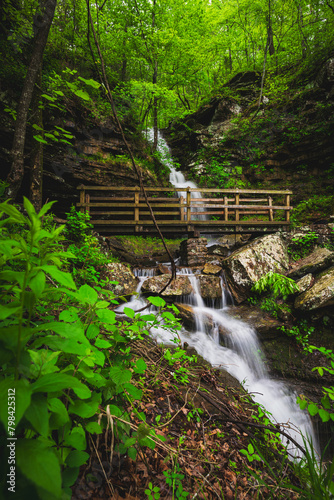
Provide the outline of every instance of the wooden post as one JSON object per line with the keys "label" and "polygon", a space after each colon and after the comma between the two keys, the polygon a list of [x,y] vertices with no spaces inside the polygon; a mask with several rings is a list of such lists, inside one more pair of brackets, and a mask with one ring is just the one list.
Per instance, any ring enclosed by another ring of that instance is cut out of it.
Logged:
{"label": "wooden post", "polygon": [[[224,208],[224,220],[227,221],[228,221],[228,208],[226,208],[228,207]],[[228,198],[226,197],[224,197],[224,205],[228,205]]]}
{"label": "wooden post", "polygon": [[80,212],[84,213],[85,212],[85,208],[86,207],[82,206],[85,202],[85,192],[84,185],[81,185],[77,187],[80,189],[80,202],[81,206],[80,208]]}
{"label": "wooden post", "polygon": [[[290,207],[290,196],[291,195],[287,194],[285,196],[285,205],[286,207]],[[285,216],[286,222],[290,222],[290,211],[288,210],[286,210],[286,218]]]}
{"label": "wooden post", "polygon": [[[273,221],[274,220],[273,217],[273,209],[269,209],[269,221]],[[273,205],[272,204],[273,200],[271,196],[268,196],[268,203],[269,207]]]}
{"label": "wooden post", "polygon": [[[236,193],[235,198],[235,204],[238,205],[240,204],[240,197],[239,193]],[[239,221],[240,220],[239,217],[239,209],[236,209],[235,212],[235,221]]]}
{"label": "wooden post", "polygon": [[191,196],[190,189],[191,188],[187,187],[187,222],[189,223],[191,220]]}
{"label": "wooden post", "polygon": [[135,232],[138,232],[139,228],[138,224],[139,222],[139,209],[140,193],[140,189],[137,185],[136,188],[136,190],[134,194],[134,202],[135,206],[134,211]]}
{"label": "wooden post", "polygon": [[89,206],[90,200],[90,195],[87,193],[85,196],[86,208],[85,206],[86,211],[89,215],[90,212],[90,208]]}
{"label": "wooden post", "polygon": [[183,221],[185,220],[185,215],[184,208],[183,204],[184,206],[185,199],[182,195],[180,198],[180,220]]}

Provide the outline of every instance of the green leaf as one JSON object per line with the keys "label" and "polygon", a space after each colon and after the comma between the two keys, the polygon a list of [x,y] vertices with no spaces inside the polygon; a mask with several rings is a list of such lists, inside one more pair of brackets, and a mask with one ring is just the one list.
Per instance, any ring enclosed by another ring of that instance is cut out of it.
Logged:
{"label": "green leaf", "polygon": [[317,406],[318,405],[316,405],[312,403],[308,405],[308,412],[309,412],[311,416],[313,416],[317,414],[319,410]]}
{"label": "green leaf", "polygon": [[45,98],[47,100],[52,101],[52,102],[56,100],[55,98],[50,96],[46,94],[41,94],[41,97]]}
{"label": "green leaf", "polygon": [[126,307],[124,307],[123,311],[129,318],[133,319],[135,315],[135,313],[133,309]]}
{"label": "green leaf", "polygon": [[100,425],[96,422],[90,422],[86,425],[85,426],[85,430],[88,432],[92,434],[100,434],[102,433],[102,429]]}
{"label": "green leaf", "polygon": [[76,395],[82,399],[86,399],[91,396],[91,392],[87,386],[74,377],[61,373],[53,373],[44,375],[35,381],[31,386],[33,392],[56,392],[61,390],[70,388],[74,391]]}
{"label": "green leaf", "polygon": [[[69,434],[67,434],[64,440],[64,443],[78,450],[85,450],[87,445],[85,432],[82,427],[74,427]],[[70,466],[76,466],[79,464],[75,464],[71,463]]]}
{"label": "green leaf", "polygon": [[112,381],[114,382],[116,386],[130,381],[132,377],[132,374],[130,370],[122,368],[122,367],[115,366],[115,367],[110,368],[109,374]]}
{"label": "green leaf", "polygon": [[45,140],[43,138],[41,135],[35,135],[33,136],[35,140],[43,144],[47,144],[49,143]]}
{"label": "green leaf", "polygon": [[29,287],[31,288],[35,295],[37,299],[40,298],[44,290],[46,282],[46,278],[44,273],[43,271],[39,271],[35,276],[30,279],[29,283]]}
{"label": "green leaf", "polygon": [[59,462],[54,452],[43,443],[35,439],[20,439],[17,441],[16,452],[17,465],[25,476],[33,483],[47,491],[60,498],[61,494],[61,474]]}
{"label": "green leaf", "polygon": [[248,444],[248,452],[251,454],[255,453],[254,452],[254,448],[252,444],[250,444],[252,443]]}
{"label": "green leaf", "polygon": [[11,303],[5,306],[4,305],[0,305],[0,320],[3,320],[7,318],[12,315],[16,314],[21,308],[20,306],[17,306],[17,302],[15,303]]}
{"label": "green leaf", "polygon": [[108,309],[100,309],[102,310],[97,310],[96,313],[101,322],[108,324],[114,324],[116,321],[116,316],[115,312]]}
{"label": "green leaf", "polygon": [[153,305],[157,307],[164,307],[166,304],[165,300],[160,297],[151,297],[153,296],[147,298],[147,300]]}
{"label": "green leaf", "polygon": [[[76,481],[78,477],[80,469],[79,467],[66,467],[62,472],[62,480],[63,488],[67,488],[73,486],[73,485]],[[70,452],[73,453],[75,452]]]}
{"label": "green leaf", "polygon": [[330,413],[327,411],[323,409],[319,409],[319,415],[322,420],[322,422],[328,422],[330,419]]}
{"label": "green leaf", "polygon": [[67,410],[64,404],[60,399],[56,398],[50,398],[47,403],[49,411],[51,412],[49,424],[50,429],[58,429],[63,426],[70,421],[69,415]]}
{"label": "green leaf", "polygon": [[134,399],[139,400],[141,399],[143,391],[140,389],[139,389],[132,384],[130,383],[125,383],[124,382],[123,387]]}
{"label": "green leaf", "polygon": [[89,401],[85,401],[78,400],[74,401],[74,403],[69,406],[68,413],[70,414],[74,414],[78,415],[83,418],[89,418],[95,415],[98,410],[99,405],[101,402],[101,394],[95,392],[92,397]]}
{"label": "green leaf", "polygon": [[41,269],[47,273],[60,284],[71,289],[76,290],[77,288],[74,282],[71,274],[60,270],[54,265],[44,265],[39,268]]}
{"label": "green leaf", "polygon": [[80,76],[77,78],[85,83],[85,84],[90,86],[96,89],[99,89],[101,85],[101,84],[96,81],[92,79],[86,79]]}
{"label": "green leaf", "polygon": [[65,461],[68,466],[72,468],[75,467],[79,467],[87,462],[88,458],[89,458],[89,454],[83,451],[75,450],[74,450],[70,452]]}
{"label": "green leaf", "polygon": [[59,319],[67,323],[73,323],[79,320],[79,316],[78,315],[77,310],[63,310],[59,315]]}
{"label": "green leaf", "polygon": [[136,448],[132,447],[130,447],[129,449],[128,447],[127,453],[130,458],[135,461],[136,460],[137,452]]}
{"label": "green leaf", "polygon": [[87,329],[86,334],[87,338],[91,340],[92,339],[96,337],[100,332],[100,330],[98,326],[94,324],[91,324]]}
{"label": "green leaf", "polygon": [[[7,378],[0,381],[0,418],[5,427],[6,433],[8,430],[8,412],[9,402],[15,402],[15,427],[17,427],[23,416],[26,410],[29,406],[31,402],[31,393],[32,395],[31,387],[26,380],[15,380],[11,378]],[[10,426],[9,430],[11,430]]]}
{"label": "green leaf", "polygon": [[147,368],[147,365],[145,361],[141,358],[139,358],[134,366],[134,372],[139,374],[143,374]]}
{"label": "green leaf", "polygon": [[80,287],[78,292],[80,297],[84,303],[89,303],[87,304],[93,305],[97,302],[98,296],[98,295],[95,289],[86,284]]}
{"label": "green leaf", "polygon": [[39,394],[34,394],[32,397],[31,404],[27,409],[25,413],[25,417],[32,425],[36,432],[47,438],[49,431],[49,418],[47,400],[43,395]]}

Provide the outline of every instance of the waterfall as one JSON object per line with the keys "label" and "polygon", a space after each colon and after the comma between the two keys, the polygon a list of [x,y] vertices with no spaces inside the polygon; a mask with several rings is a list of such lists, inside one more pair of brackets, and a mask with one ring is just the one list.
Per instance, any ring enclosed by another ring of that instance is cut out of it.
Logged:
{"label": "waterfall", "polygon": [[[265,364],[256,332],[253,328],[242,321],[231,317],[228,313],[228,304],[234,303],[223,276],[221,277],[222,299],[218,309],[206,307],[200,292],[198,279],[190,269],[184,268],[178,272],[189,277],[194,292],[186,297],[182,297],[179,301],[191,305],[195,316],[196,332],[190,332],[183,328],[179,335],[182,343],[186,342],[190,347],[194,347],[197,352],[214,367],[224,369],[237,379],[252,396],[255,401],[264,407],[274,423],[280,424],[293,439],[303,446],[303,436],[311,440],[315,449],[317,441],[308,413],[300,409],[296,402],[297,395],[281,382],[271,379]],[[161,155],[163,163],[170,169],[170,181],[176,188],[197,187],[193,182],[185,180],[183,174],[177,171],[173,164],[167,144],[159,132],[158,141],[158,149]],[[162,327],[151,329],[151,334],[156,341],[165,345],[175,345],[173,333]],[[131,300],[131,306],[143,306],[144,302],[140,297],[140,291],[143,281],[148,278],[147,269],[136,273],[140,280],[137,291],[137,295]],[[298,456],[298,449],[291,442],[287,450],[294,456]],[[205,323],[205,317],[210,317],[212,321],[210,329]],[[220,344],[221,329],[224,333],[225,346]],[[192,198],[202,198],[201,192],[193,192]],[[149,130],[147,137],[153,141],[153,130]],[[202,215],[198,215],[202,221],[208,217]],[[282,438],[283,444],[288,444],[287,438]],[[155,311],[152,306],[150,310]]]}
{"label": "waterfall", "polygon": [[[158,134],[158,139],[157,150],[160,152],[161,162],[169,168],[170,172],[169,180],[172,185],[177,188],[198,188],[198,186],[193,182],[185,179],[184,175],[174,167],[169,148],[166,142],[159,131]],[[195,202],[196,205],[192,207],[192,212],[198,212],[199,215],[194,216],[198,220],[207,220],[209,216],[199,214],[205,210],[201,206],[201,201],[196,202],[198,200],[202,198],[202,193],[198,191],[191,193],[191,197]],[[147,131],[147,136],[149,141],[153,142],[153,136],[154,132],[152,128]],[[186,198],[186,192],[178,191],[178,196]]]}
{"label": "waterfall", "polygon": [[[182,344],[185,342],[214,367],[224,369],[238,380],[251,395],[254,400],[265,408],[267,413],[271,414],[271,420],[275,423],[280,424],[290,436],[303,447],[303,436],[312,440],[314,445],[317,441],[308,414],[300,409],[296,402],[297,394],[292,391],[281,382],[271,379],[265,364],[256,332],[252,327],[240,320],[231,317],[228,313],[228,306],[221,309],[213,309],[205,306],[199,291],[198,278],[187,269],[181,269],[180,274],[186,274],[192,283],[193,291],[187,299],[187,303],[192,305],[196,323],[196,331],[190,332],[183,328],[179,334]],[[150,332],[157,342],[166,345],[175,345],[173,334],[162,326],[154,329]],[[287,450],[294,456],[298,456],[298,449],[291,442]],[[209,332],[204,322],[205,317],[212,317],[212,327]],[[220,327],[224,332],[225,346],[220,344]],[[226,304],[228,291],[223,286],[222,293],[225,297],[221,303]],[[138,289],[139,293],[143,282],[147,277],[142,276]],[[289,442],[283,436],[282,441],[286,446]],[[143,306],[143,302],[135,304]]]}

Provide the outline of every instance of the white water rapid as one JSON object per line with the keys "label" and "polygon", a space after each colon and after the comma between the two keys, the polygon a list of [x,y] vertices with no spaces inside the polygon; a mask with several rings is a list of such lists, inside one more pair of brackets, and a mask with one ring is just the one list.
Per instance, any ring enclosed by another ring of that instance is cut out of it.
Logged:
{"label": "white water rapid", "polygon": [[[273,423],[278,423],[294,439],[302,446],[304,446],[302,435],[313,441],[313,446],[317,449],[317,441],[308,414],[300,410],[296,402],[297,395],[281,382],[271,379],[264,362],[256,331],[245,323],[230,316],[226,304],[229,300],[224,286],[222,288],[223,300],[221,309],[214,309],[206,307],[199,291],[198,278],[188,269],[184,268],[180,270],[180,274],[186,274],[192,284],[193,292],[187,299],[187,303],[192,305],[196,323],[196,331],[190,332],[183,328],[179,334],[182,344],[186,342],[189,346],[194,347],[197,352],[214,367],[224,369],[237,379],[252,396],[254,400],[260,404],[272,415],[271,419]],[[140,296],[140,290],[144,281],[155,273],[152,269],[148,271],[143,269],[135,271],[140,280],[137,291],[138,295],[134,296],[130,304],[132,308],[138,309],[145,305],[145,299]],[[157,342],[166,345],[175,345],[175,334],[162,327],[151,329],[151,335]],[[297,456],[301,453],[291,442],[287,447],[291,456]],[[224,332],[225,347],[220,344],[220,327]],[[206,324],[204,318],[210,316],[213,324],[211,328]],[[282,442],[287,445],[287,440],[283,437]],[[155,312],[153,305],[150,312]],[[120,306],[120,311],[125,306]]]}

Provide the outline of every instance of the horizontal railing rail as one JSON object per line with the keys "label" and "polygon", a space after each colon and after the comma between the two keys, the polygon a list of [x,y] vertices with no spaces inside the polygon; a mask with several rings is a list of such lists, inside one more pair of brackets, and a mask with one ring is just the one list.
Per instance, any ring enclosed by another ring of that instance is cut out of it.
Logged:
{"label": "horizontal railing rail", "polygon": [[[291,199],[292,191],[286,190],[213,189],[207,188],[202,189],[198,188],[153,187],[145,189],[156,219],[161,226],[173,226],[177,228],[185,227],[188,232],[195,227],[201,228],[229,226],[286,226],[290,225]],[[76,207],[83,211],[87,211],[90,215],[93,226],[103,226],[111,232],[118,226],[118,233],[122,226],[133,226],[134,232],[143,231],[145,226],[152,226],[153,222],[144,197],[139,187],[90,186],[80,185],[80,200]]]}

